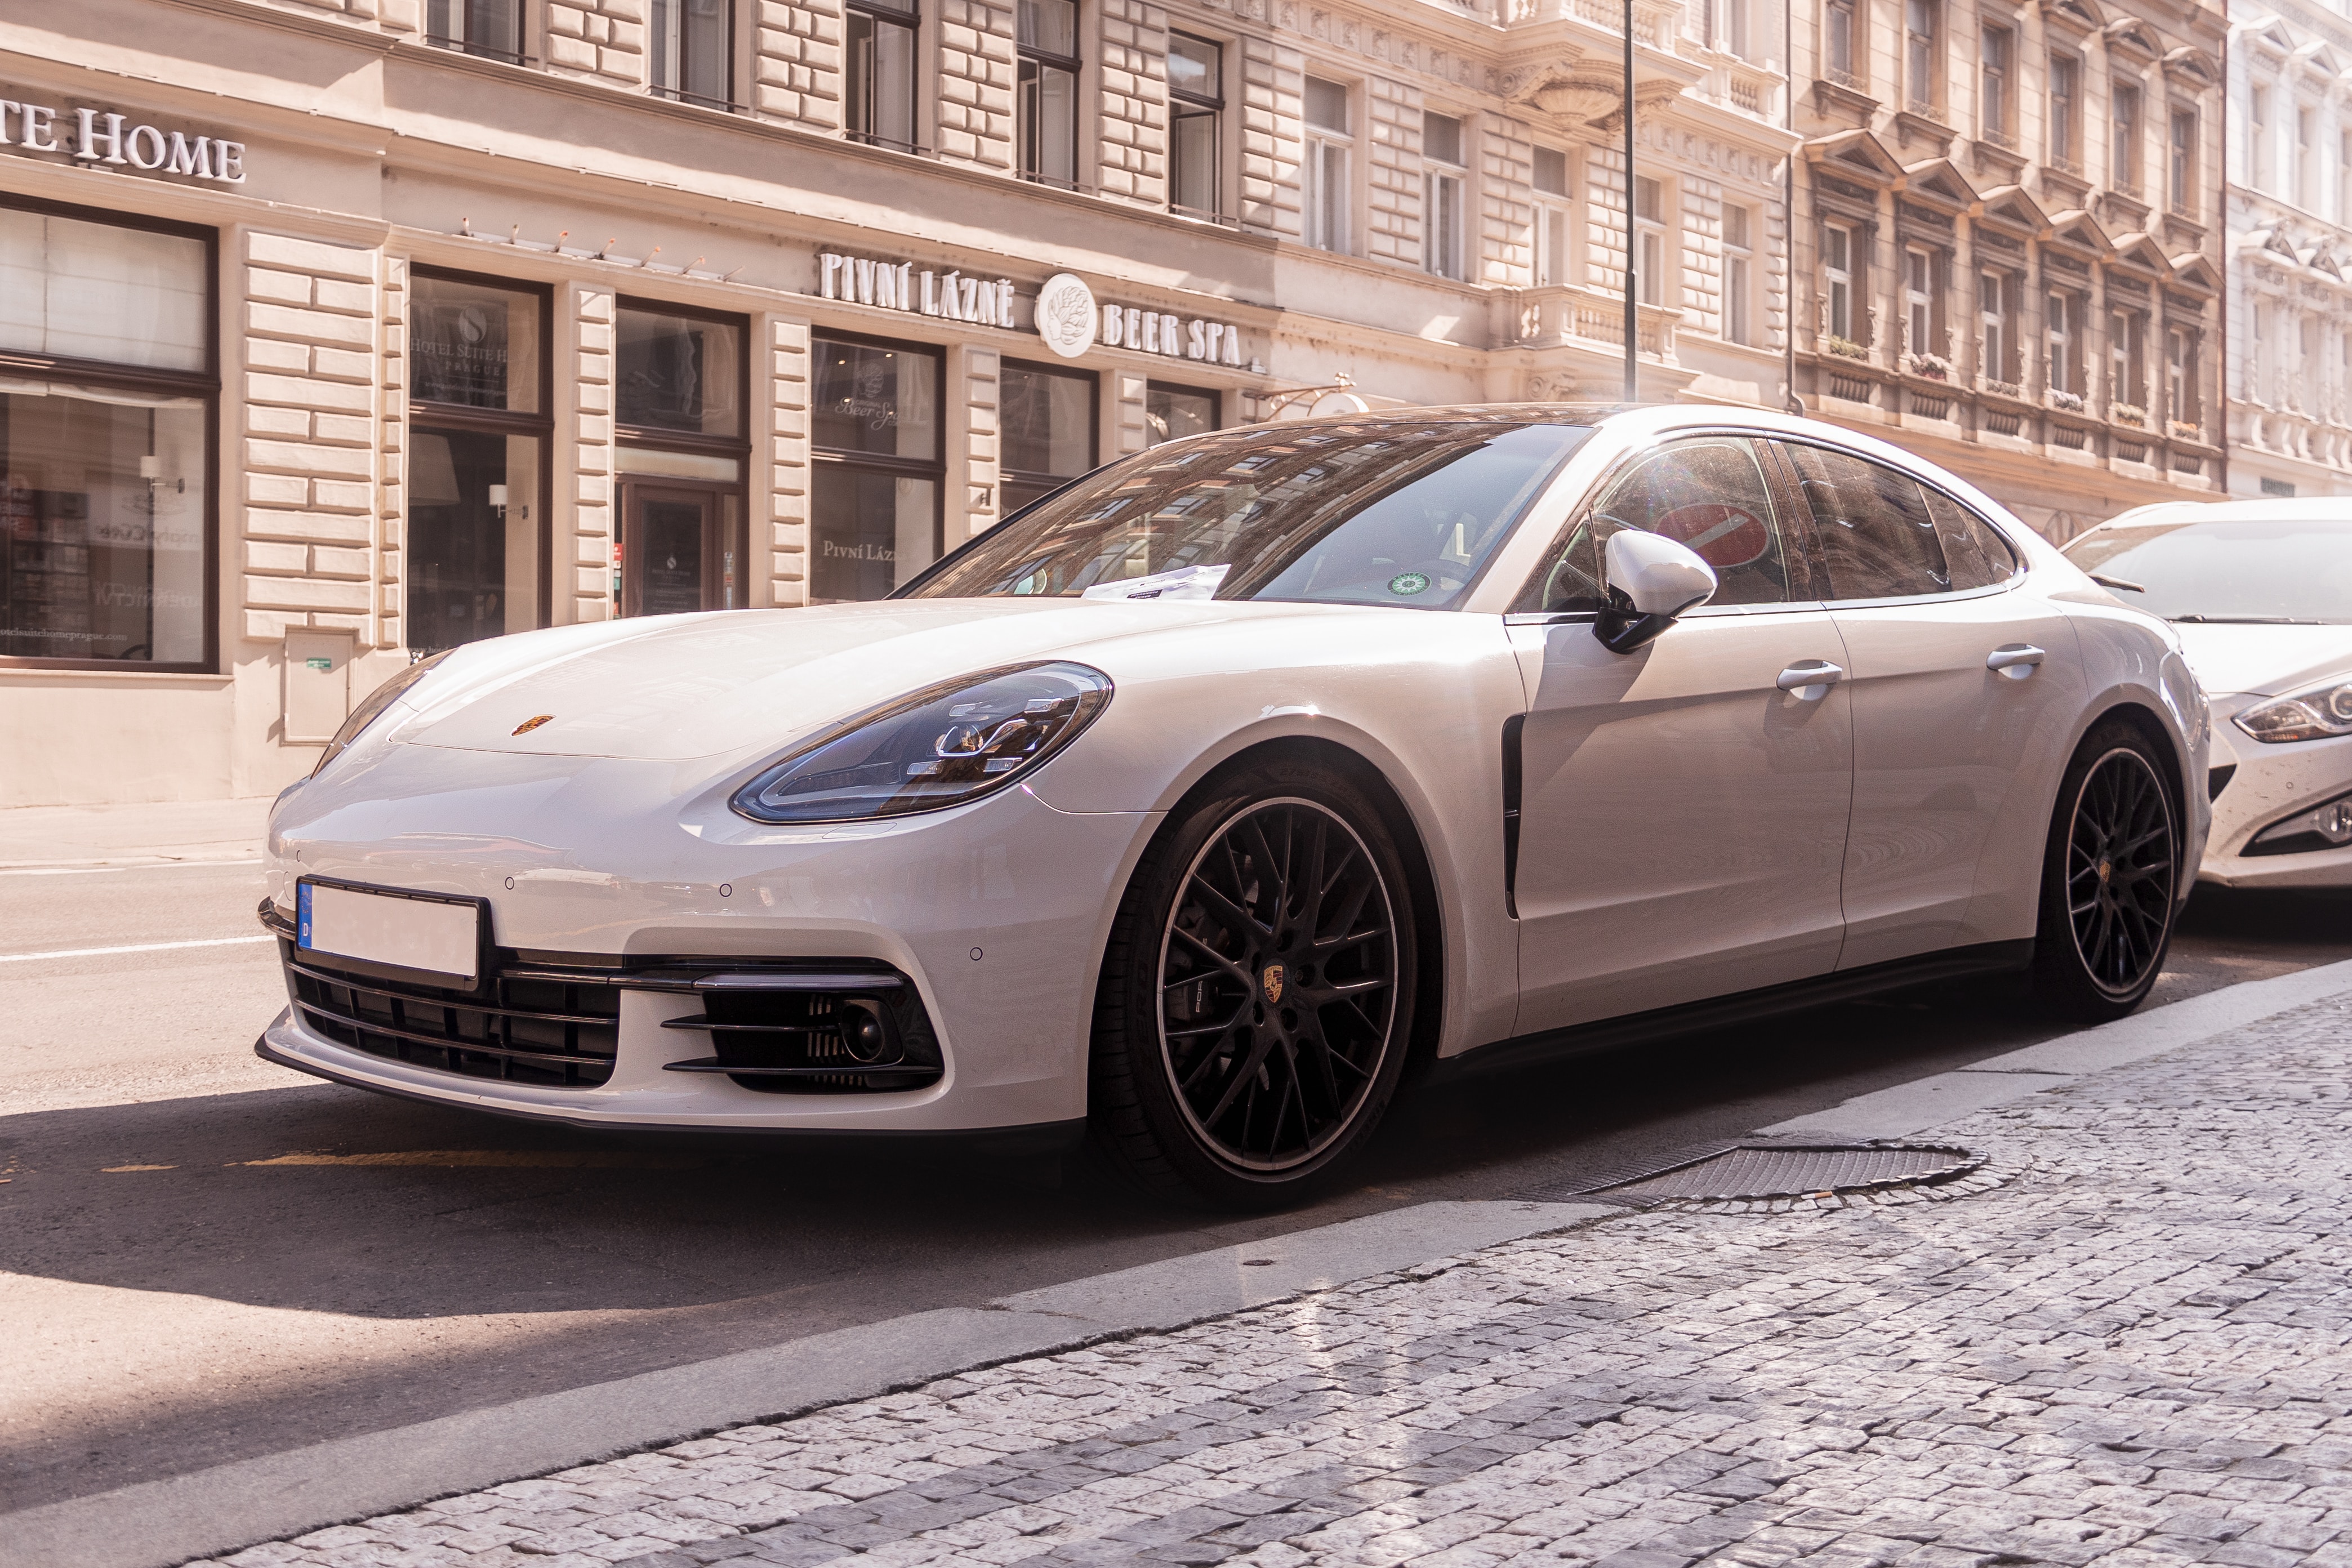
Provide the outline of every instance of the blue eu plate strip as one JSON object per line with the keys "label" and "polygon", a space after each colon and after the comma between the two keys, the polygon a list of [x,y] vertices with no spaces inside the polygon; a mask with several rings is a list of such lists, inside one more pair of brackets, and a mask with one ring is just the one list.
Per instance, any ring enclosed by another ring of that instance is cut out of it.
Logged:
{"label": "blue eu plate strip", "polygon": [[307,950],[312,946],[312,886],[306,882],[298,883],[298,907],[297,911],[298,948]]}

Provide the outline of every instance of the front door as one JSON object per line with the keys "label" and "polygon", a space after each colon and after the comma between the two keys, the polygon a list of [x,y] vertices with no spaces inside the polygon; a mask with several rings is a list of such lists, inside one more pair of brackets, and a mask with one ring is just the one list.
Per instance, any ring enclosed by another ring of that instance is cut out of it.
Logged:
{"label": "front door", "polygon": [[625,489],[621,537],[615,547],[621,568],[621,613],[629,616],[674,614],[728,607],[727,579],[732,568],[719,526],[718,496],[705,491],[631,484]]}
{"label": "front door", "polygon": [[[1843,933],[1840,891],[1852,784],[1853,737],[1839,629],[1814,595],[1808,553],[1763,474],[1758,445],[1741,437],[1699,437],[1668,442],[1631,460],[1566,535],[1520,606],[1512,633],[1531,696],[1521,733],[1521,813],[1514,900],[1519,921],[1522,987],[1517,1031],[1530,1033],[1819,975],[1836,967]],[[1693,545],[1718,572],[1717,599],[1629,657],[1607,652],[1587,619],[1530,626],[1535,614],[1580,613],[1597,603],[1602,542],[1624,526],[1659,532]]]}

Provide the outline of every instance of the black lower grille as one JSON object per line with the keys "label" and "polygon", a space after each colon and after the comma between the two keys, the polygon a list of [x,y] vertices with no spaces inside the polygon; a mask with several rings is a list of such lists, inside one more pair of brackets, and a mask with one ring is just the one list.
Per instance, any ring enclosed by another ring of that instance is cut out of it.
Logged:
{"label": "black lower grille", "polygon": [[664,1064],[669,1071],[724,1074],[744,1088],[769,1093],[872,1092],[923,1087],[941,1077],[940,1056],[927,1016],[910,984],[894,972],[733,975],[696,987],[705,1011],[664,1021],[664,1029],[705,1033],[714,1047],[711,1057]]}
{"label": "black lower grille", "polygon": [[501,974],[492,982],[488,996],[349,976],[298,959],[290,943],[282,943],[293,1003],[307,1028],[329,1040],[382,1058],[465,1076],[557,1088],[595,1088],[610,1080],[617,1050],[619,988],[604,979],[569,979],[530,973]]}

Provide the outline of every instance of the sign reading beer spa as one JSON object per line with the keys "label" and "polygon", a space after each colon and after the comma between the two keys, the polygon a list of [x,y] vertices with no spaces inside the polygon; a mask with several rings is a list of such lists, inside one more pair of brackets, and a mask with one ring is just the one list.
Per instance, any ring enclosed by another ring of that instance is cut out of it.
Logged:
{"label": "sign reading beer spa", "polygon": [[[1031,325],[1048,348],[1064,358],[1078,358],[1097,343],[1176,358],[1244,367],[1239,329],[1226,323],[1096,301],[1086,281],[1069,273],[1057,273],[1040,286],[1034,298]],[[986,279],[831,253],[819,254],[819,297],[1015,330],[1013,283],[1006,278]]]}
{"label": "sign reading beer spa", "polygon": [[246,182],[245,143],[131,121],[128,115],[109,110],[80,108],[68,110],[0,98],[0,147],[11,152],[55,154],[92,165],[122,167],[233,184]]}

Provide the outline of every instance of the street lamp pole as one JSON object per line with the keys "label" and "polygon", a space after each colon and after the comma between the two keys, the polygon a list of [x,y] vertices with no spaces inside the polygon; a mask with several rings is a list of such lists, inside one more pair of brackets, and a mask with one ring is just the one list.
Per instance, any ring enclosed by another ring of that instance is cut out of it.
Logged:
{"label": "street lamp pole", "polygon": [[1628,404],[1638,402],[1638,322],[1635,232],[1636,211],[1634,176],[1634,13],[1633,0],[1623,0],[1623,119],[1625,181],[1625,239],[1627,247],[1623,301],[1624,359],[1623,363],[1623,401]]}

